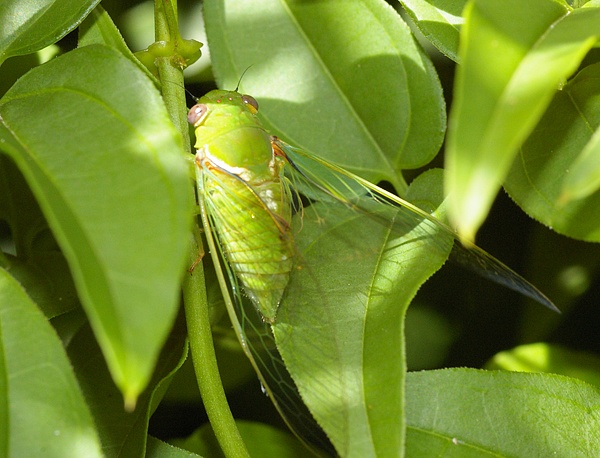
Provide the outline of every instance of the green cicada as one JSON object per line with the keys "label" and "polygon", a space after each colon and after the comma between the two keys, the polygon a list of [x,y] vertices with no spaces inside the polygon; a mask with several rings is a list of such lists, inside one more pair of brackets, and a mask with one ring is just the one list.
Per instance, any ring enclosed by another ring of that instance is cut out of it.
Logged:
{"label": "green cicada", "polygon": [[[430,275],[450,256],[486,277],[524,294],[553,309],[554,305],[536,288],[502,263],[475,246],[463,247],[452,230],[430,214],[361,178],[289,145],[268,133],[257,118],[258,104],[253,97],[233,91],[215,90],[202,97],[189,112],[189,122],[195,127],[197,184],[202,217],[211,252],[232,322],[242,345],[275,403],[292,428],[309,442],[319,443],[319,435],[314,435],[309,415],[297,395],[296,387],[305,401],[313,395],[325,397],[349,387],[362,397],[352,378],[352,370],[341,370],[339,374],[328,374],[322,358],[335,364],[354,351],[355,339],[365,339],[369,313],[394,321],[398,315],[392,303],[399,297],[412,297],[419,285],[397,280],[410,269],[419,269],[431,259],[431,271],[420,275]],[[311,406],[311,413],[321,425],[331,420],[332,427],[337,428],[336,412],[317,412]],[[341,329],[332,345],[322,345],[334,326]],[[299,379],[298,373],[310,374],[307,379]],[[296,347],[302,347],[301,356],[294,353]]]}

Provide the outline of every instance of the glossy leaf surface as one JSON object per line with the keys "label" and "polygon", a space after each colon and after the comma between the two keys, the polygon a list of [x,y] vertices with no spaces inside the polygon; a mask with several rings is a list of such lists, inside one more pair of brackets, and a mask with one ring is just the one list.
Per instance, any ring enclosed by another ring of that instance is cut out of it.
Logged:
{"label": "glossy leaf surface", "polygon": [[462,13],[467,0],[400,0],[400,2],[414,21],[416,25],[423,34],[438,50],[457,63],[459,59],[458,52],[460,28],[464,21],[462,17]]}
{"label": "glossy leaf surface", "polygon": [[151,83],[125,58],[105,47],[92,46],[79,49],[36,69],[20,80],[0,101],[2,149],[12,158],[27,180],[70,266],[77,289],[116,382],[130,402],[134,401],[149,379],[160,348],[175,316],[191,211],[188,198],[185,164],[180,154],[180,142]]}
{"label": "glossy leaf surface", "polygon": [[[592,192],[578,199],[563,200],[564,188],[575,174],[582,174],[575,168],[585,166],[585,162],[577,164],[585,150],[594,151],[595,131],[600,125],[600,118],[598,114],[600,106],[600,64],[594,64],[583,69],[554,96],[547,111],[520,150],[515,163],[511,169],[505,186],[511,196],[528,214],[562,234],[588,241],[600,241],[600,193]],[[596,159],[591,155],[588,160],[586,174],[595,174],[593,163]],[[585,186],[593,185],[593,176],[583,182]]]}
{"label": "glossy leaf surface", "polygon": [[450,198],[450,218],[464,237],[471,239],[482,222],[520,147],[548,106],[554,93],[577,68],[588,51],[597,41],[600,22],[600,10],[596,8],[582,8],[572,12],[562,1],[538,0],[528,2],[484,1],[471,1],[465,12],[466,23],[461,31],[461,65],[458,70],[455,88],[455,102],[452,109],[447,154],[448,183],[446,189]]}
{"label": "glossy leaf surface", "polygon": [[0,66],[7,57],[32,53],[54,43],[76,27],[100,0],[44,0],[33,2],[24,2],[17,0],[4,0],[0,5],[0,21],[3,25],[0,37]]}
{"label": "glossy leaf surface", "polygon": [[[315,2],[262,0],[251,4],[234,1],[206,1],[204,12],[215,73],[221,88],[233,91],[242,74],[247,69],[239,87],[261,101],[261,116],[266,128],[289,143],[326,158],[375,182],[385,179],[393,183],[399,192],[404,192],[406,185],[401,175],[401,169],[419,167],[429,162],[439,150],[445,129],[445,110],[437,77],[429,60],[413,39],[406,25],[392,8],[377,0],[364,0]],[[255,17],[256,21],[247,20],[248,16]],[[348,52],[337,52],[342,47]]]}
{"label": "glossy leaf surface", "polygon": [[57,457],[66,455],[97,457],[102,456],[100,444],[90,412],[68,359],[59,339],[43,315],[14,278],[5,269],[0,269],[0,322],[2,355],[0,362],[2,373],[0,388],[1,402],[0,442],[3,456],[43,456]]}
{"label": "glossy leaf surface", "polygon": [[[435,455],[447,457],[534,456],[563,456],[584,457],[592,455],[600,448],[595,432],[599,426],[600,420],[596,407],[599,401],[600,392],[598,388],[577,380],[551,374],[533,374],[496,371],[481,371],[470,369],[451,369],[435,371],[410,373],[407,378],[407,456]],[[527,431],[527,440],[523,440],[523,433]]]}

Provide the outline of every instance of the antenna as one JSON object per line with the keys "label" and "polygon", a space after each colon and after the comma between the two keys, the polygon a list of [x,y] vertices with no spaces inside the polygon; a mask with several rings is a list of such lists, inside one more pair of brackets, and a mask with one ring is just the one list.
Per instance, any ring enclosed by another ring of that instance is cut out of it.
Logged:
{"label": "antenna", "polygon": [[239,87],[241,83],[242,79],[246,73],[253,65],[253,64],[249,66],[244,70],[239,79],[235,89],[234,88],[234,92],[238,92]]}

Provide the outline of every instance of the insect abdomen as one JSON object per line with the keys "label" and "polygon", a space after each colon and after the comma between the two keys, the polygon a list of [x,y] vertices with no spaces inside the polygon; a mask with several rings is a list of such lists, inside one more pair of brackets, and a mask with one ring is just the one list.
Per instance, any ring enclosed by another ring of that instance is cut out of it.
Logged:
{"label": "insect abdomen", "polygon": [[293,245],[290,227],[291,221],[291,204],[285,188],[279,180],[274,180],[252,185],[225,173],[217,171],[204,170],[204,190],[206,197],[205,201],[226,258],[243,288],[265,320],[272,323],[275,319],[278,307],[288,282],[293,264]]}

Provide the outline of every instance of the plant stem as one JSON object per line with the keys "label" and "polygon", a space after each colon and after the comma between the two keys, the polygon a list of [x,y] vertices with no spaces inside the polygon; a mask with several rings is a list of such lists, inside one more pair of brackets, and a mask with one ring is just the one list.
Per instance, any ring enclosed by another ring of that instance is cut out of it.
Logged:
{"label": "plant stem", "polygon": [[[200,262],[190,274],[185,276],[183,284],[183,296],[187,327],[193,364],[200,393],[213,430],[221,448],[226,457],[244,458],[250,456],[238,430],[226,398],[219,372],[212,338],[203,268]],[[188,153],[190,143],[184,87],[183,70],[171,56],[156,57],[155,63],[158,69],[164,100],[172,121],[182,136],[184,150]],[[155,29],[156,41],[173,42],[181,40],[177,27],[177,7],[176,0],[155,0]],[[190,245],[188,266],[196,265],[198,253],[202,252],[200,230],[196,224],[193,229],[193,241]],[[190,186],[190,192],[195,192]]]}
{"label": "plant stem", "polygon": [[[155,61],[159,74],[159,78],[161,82],[163,98],[172,121],[177,129],[181,132],[184,146],[187,149],[190,142],[184,85],[183,69],[173,64],[172,56],[166,56],[164,57],[157,57]],[[176,0],[167,1],[163,0],[155,0],[155,41],[174,42],[180,39],[179,33],[177,29],[177,19],[175,15],[177,10]]]}
{"label": "plant stem", "polygon": [[[203,276],[197,275],[197,271],[203,269],[200,263],[192,273],[184,279],[184,302],[187,325],[193,363],[197,381],[207,414],[216,437],[226,457],[250,457],[229,408],[220,377],[213,343],[206,297],[206,289]],[[194,256],[190,256],[190,266],[195,261]],[[190,253],[195,253],[191,249]]]}

